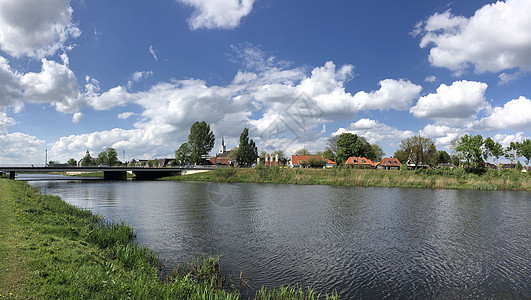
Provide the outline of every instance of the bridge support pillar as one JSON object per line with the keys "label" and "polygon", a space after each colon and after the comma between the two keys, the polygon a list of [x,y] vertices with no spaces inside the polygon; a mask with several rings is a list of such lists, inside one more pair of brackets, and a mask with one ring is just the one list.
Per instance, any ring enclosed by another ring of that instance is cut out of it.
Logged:
{"label": "bridge support pillar", "polygon": [[125,180],[127,179],[127,175],[126,171],[104,171],[104,180]]}
{"label": "bridge support pillar", "polygon": [[10,177],[8,177],[12,180],[16,179],[15,178],[15,173],[16,175],[15,171],[10,171],[9,174],[10,172]]}

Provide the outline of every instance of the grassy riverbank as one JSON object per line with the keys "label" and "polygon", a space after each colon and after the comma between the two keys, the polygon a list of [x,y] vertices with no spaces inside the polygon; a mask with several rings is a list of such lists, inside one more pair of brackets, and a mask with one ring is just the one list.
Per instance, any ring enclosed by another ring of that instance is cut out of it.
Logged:
{"label": "grassy riverbank", "polygon": [[512,170],[497,171],[489,170],[481,175],[466,172],[459,168],[452,170],[445,169],[409,171],[405,170],[395,171],[357,169],[349,168],[313,169],[299,169],[256,167],[258,168],[229,168],[217,169],[213,171],[182,176],[167,177],[162,180],[189,181],[236,182],[271,183],[346,186],[362,186],[424,188],[470,189],[487,190],[520,190],[527,191],[531,190],[531,178],[528,174]]}
{"label": "grassy riverbank", "polygon": [[[8,298],[19,299],[78,299],[82,298],[99,299],[239,299],[239,294],[225,277],[220,269],[219,258],[203,258],[175,269],[172,275],[161,281],[160,264],[154,252],[135,243],[133,229],[125,224],[108,224],[88,211],[78,209],[66,203],[60,197],[43,195],[24,182],[0,179],[0,299]],[[320,297],[312,291],[303,291],[297,288],[281,288],[277,290],[260,290],[256,295],[256,299],[316,299]]]}

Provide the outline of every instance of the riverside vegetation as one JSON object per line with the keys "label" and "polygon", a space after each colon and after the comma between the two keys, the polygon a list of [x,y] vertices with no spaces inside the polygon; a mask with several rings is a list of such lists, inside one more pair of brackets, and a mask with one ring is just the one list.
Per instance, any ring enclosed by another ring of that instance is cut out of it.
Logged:
{"label": "riverside vegetation", "polygon": [[394,187],[421,188],[473,189],[482,190],[516,190],[529,191],[531,187],[531,178],[528,174],[514,170],[503,170],[499,171],[488,169],[483,174],[467,173],[463,168],[447,169],[443,168],[434,170],[420,169],[415,171],[403,170],[377,170],[357,169],[349,167],[336,167],[328,169],[283,168],[259,166],[255,168],[220,168],[213,171],[180,176],[166,177],[161,180],[190,181],[236,182],[271,183],[318,185],[349,186]]}
{"label": "riverside vegetation", "polygon": [[[87,210],[82,210],[66,203],[57,196],[43,195],[23,181],[0,180],[0,298],[27,299],[78,299],[82,298],[101,299],[239,299],[240,297],[234,283],[223,275],[220,266],[220,257],[204,257],[176,268],[171,274],[162,274],[162,266],[153,251],[136,243],[133,229],[124,223],[109,223]],[[318,299],[322,297],[310,289],[306,290],[296,287],[281,287],[273,290],[262,288],[255,294],[255,299]],[[323,296],[327,299],[338,299],[337,294]]]}

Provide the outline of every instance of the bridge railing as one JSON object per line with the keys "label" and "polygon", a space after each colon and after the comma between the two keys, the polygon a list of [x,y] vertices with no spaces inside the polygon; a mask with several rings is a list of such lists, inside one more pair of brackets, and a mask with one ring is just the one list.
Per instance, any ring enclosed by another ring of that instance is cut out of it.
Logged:
{"label": "bridge railing", "polygon": [[43,164],[6,164],[0,163],[0,169],[1,167],[8,168],[26,168],[37,167],[42,168],[47,166]]}

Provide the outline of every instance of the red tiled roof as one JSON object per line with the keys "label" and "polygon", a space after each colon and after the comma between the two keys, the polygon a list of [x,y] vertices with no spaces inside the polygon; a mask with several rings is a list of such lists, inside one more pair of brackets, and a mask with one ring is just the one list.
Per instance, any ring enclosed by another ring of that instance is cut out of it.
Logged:
{"label": "red tiled roof", "polygon": [[345,163],[347,165],[366,165],[373,166],[377,163],[373,163],[371,160],[364,157],[349,157]]}
{"label": "red tiled roof", "polygon": [[384,157],[380,163],[381,166],[398,167],[399,167],[402,165],[400,161],[396,158],[391,158],[385,157],[385,159]]}
{"label": "red tiled roof", "polygon": [[212,164],[216,165],[230,165],[230,160],[229,162],[228,158],[222,157],[210,157],[212,158],[208,159]]}

